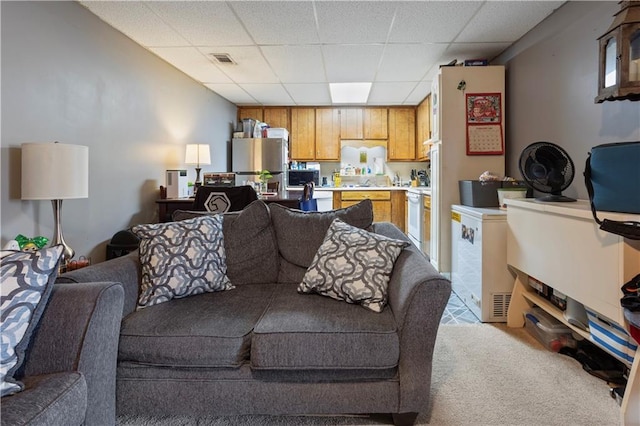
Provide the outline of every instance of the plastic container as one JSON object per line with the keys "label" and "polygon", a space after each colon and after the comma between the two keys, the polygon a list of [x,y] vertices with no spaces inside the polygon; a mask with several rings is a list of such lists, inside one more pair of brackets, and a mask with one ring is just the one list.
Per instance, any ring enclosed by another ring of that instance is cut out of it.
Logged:
{"label": "plastic container", "polygon": [[550,351],[557,352],[564,347],[576,347],[576,340],[573,338],[571,329],[540,308],[534,306],[531,310],[525,313],[525,328],[544,346]]}
{"label": "plastic container", "polygon": [[526,198],[527,190],[526,188],[512,187],[507,188],[501,188],[497,189],[498,202],[501,209],[505,209],[508,207],[503,200],[507,199]]}
{"label": "plastic container", "polygon": [[502,187],[502,181],[485,181],[487,182],[468,180],[461,180],[459,183],[460,201],[462,205],[473,207],[499,207],[497,192],[498,189]]}

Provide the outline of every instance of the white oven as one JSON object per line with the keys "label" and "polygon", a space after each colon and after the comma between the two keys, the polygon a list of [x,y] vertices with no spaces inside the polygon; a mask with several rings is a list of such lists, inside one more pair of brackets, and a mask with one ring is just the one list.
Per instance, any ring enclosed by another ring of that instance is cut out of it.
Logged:
{"label": "white oven", "polygon": [[407,233],[410,239],[419,250],[422,250],[422,232],[424,208],[422,191],[410,189],[407,192],[407,203],[408,207],[407,212]]}

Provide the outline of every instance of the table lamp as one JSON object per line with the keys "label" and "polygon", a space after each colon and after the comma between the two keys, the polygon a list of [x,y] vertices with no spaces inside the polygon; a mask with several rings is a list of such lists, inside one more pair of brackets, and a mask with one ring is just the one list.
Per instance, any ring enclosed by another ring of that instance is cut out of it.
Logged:
{"label": "table lamp", "polygon": [[65,242],[62,231],[61,216],[63,199],[88,198],[88,146],[54,143],[22,143],[21,200],[51,200],[55,225],[53,239],[51,245],[61,244],[64,248],[61,261],[63,266],[72,259],[75,253],[73,249]]}
{"label": "table lamp", "polygon": [[201,184],[200,177],[201,165],[211,165],[210,150],[209,145],[205,144],[187,144],[186,147],[185,164],[196,165],[196,179],[193,186],[197,189]]}

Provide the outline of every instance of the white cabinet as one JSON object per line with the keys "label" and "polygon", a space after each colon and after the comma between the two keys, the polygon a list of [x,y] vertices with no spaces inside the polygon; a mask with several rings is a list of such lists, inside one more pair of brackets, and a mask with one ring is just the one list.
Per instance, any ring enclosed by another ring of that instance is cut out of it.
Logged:
{"label": "white cabinet", "polygon": [[[600,230],[592,217],[588,201],[583,200],[573,203],[544,203],[529,199],[512,199],[508,201],[507,263],[516,270],[516,278],[508,312],[508,326],[521,328],[524,324],[523,312],[535,303],[582,336],[593,341],[589,332],[568,324],[560,310],[540,296],[527,284],[529,275],[584,305],[591,310],[623,326],[627,326],[620,303],[622,295],[620,287],[640,271],[640,241],[629,240]],[[640,354],[635,355],[622,405],[624,424],[640,424]],[[640,220],[638,215],[598,212],[599,217],[615,220]]]}
{"label": "white cabinet", "polygon": [[478,208],[455,205],[451,208],[452,261],[451,278],[454,291],[476,316],[483,322],[507,322],[507,311],[513,287],[513,278],[507,268],[507,243],[506,239],[507,229],[507,212],[496,208]]}

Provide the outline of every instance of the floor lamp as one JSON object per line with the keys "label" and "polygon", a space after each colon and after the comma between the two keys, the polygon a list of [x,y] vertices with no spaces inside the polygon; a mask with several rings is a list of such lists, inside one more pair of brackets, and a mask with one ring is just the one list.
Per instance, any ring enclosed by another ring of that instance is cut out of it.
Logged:
{"label": "floor lamp", "polygon": [[199,167],[202,165],[211,165],[210,150],[209,145],[205,144],[186,144],[185,164],[192,165],[196,165],[196,179],[194,183],[195,190],[197,191],[197,188],[201,186],[200,175],[201,168]]}
{"label": "floor lamp", "polygon": [[22,144],[21,200],[51,200],[53,208],[54,224],[54,233],[51,245],[61,244],[64,248],[60,265],[66,265],[73,257],[75,252],[64,240],[62,229],[62,201],[66,199],[88,198],[88,146],[54,143],[26,143]]}

